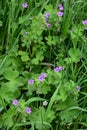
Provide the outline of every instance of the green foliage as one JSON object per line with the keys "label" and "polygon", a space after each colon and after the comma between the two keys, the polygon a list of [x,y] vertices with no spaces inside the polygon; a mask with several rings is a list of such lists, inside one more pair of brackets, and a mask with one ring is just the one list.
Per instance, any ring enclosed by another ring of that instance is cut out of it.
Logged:
{"label": "green foliage", "polygon": [[21,56],[21,60],[24,62],[29,61],[29,57],[27,52],[19,51],[19,55]]}
{"label": "green foliage", "polygon": [[[4,104],[4,100],[9,103],[14,97],[13,93],[12,92],[8,90],[9,89],[3,86],[0,88],[0,105],[5,107]],[[12,89],[12,88],[11,87],[11,89]],[[6,104],[7,104],[7,103],[6,102]]]}
{"label": "green foliage", "polygon": [[10,67],[9,71],[7,68],[3,74],[4,78],[11,81],[15,79],[19,76],[19,72],[15,70],[14,72]]}
{"label": "green foliage", "polygon": [[11,128],[14,124],[13,119],[14,114],[15,116],[15,110],[13,109],[11,109],[6,112],[8,113],[4,113],[2,117],[4,127],[5,126],[7,126],[7,129]]}
{"label": "green foliage", "polygon": [[61,119],[63,122],[71,123],[73,119],[77,118],[78,114],[78,110],[73,110],[69,111],[63,111],[60,113]]}
{"label": "green foliage", "polygon": [[[45,115],[46,114],[46,111],[45,108],[42,107],[39,108],[39,110],[36,110],[36,112],[34,114],[32,114],[32,116],[30,117],[31,123],[35,124],[36,127],[38,130],[41,130],[42,129],[45,130],[45,129],[49,129],[51,127],[50,122],[52,122],[52,120],[55,118],[54,112],[52,110],[47,115]],[[46,117],[45,117],[46,116]],[[38,117],[38,118],[37,118]]]}
{"label": "green foliage", "polygon": [[[87,6],[87,1],[71,0],[73,1],[66,0],[65,2],[61,0],[39,0],[27,0],[28,7],[24,8],[23,6],[24,0],[19,1],[17,0],[1,0],[0,3],[0,130],[32,130],[36,129],[41,130],[66,130],[87,129],[87,109],[87,92],[87,57],[87,24],[84,25],[82,21],[86,20],[87,14],[86,8]],[[58,12],[63,12],[63,16],[58,16]],[[62,4],[63,10],[59,9],[59,4]]]}
{"label": "green foliage", "polygon": [[81,57],[81,51],[77,48],[78,49],[71,48],[69,51],[69,56],[71,57],[71,61],[76,63],[79,62],[79,61]]}

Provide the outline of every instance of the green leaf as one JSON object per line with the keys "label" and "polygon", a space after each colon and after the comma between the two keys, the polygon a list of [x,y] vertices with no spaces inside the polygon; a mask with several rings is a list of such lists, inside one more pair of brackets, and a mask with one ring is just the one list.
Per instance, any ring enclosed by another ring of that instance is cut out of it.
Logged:
{"label": "green leaf", "polygon": [[11,81],[15,79],[19,76],[19,72],[15,70],[12,70],[12,68],[8,68],[10,69],[6,69],[3,74],[4,78]]}
{"label": "green leaf", "polygon": [[[66,109],[74,106],[78,106],[78,104],[77,100],[73,99],[71,98],[73,97],[70,97],[68,98],[64,101],[59,101],[60,99],[56,101],[59,103],[55,104],[56,110],[61,111],[61,110],[65,110]],[[57,99],[57,98],[56,97],[56,99]]]}
{"label": "green leaf", "polygon": [[9,89],[9,91],[13,92],[17,91],[19,86],[23,86],[22,78],[18,77],[17,79],[10,80],[10,81],[5,83],[4,86]]}
{"label": "green leaf", "polygon": [[81,56],[81,52],[78,48],[76,49],[72,48],[68,51],[70,58],[71,56],[71,60],[76,63],[80,60]]}
{"label": "green leaf", "polygon": [[20,24],[25,23],[26,19],[28,22],[28,18],[29,19],[27,15],[22,15],[24,16],[19,17],[18,23]]}
{"label": "green leaf", "polygon": [[24,62],[29,61],[29,57],[27,52],[23,51],[19,51],[19,55],[21,55],[21,60]]}
{"label": "green leaf", "polygon": [[13,81],[8,82],[4,85],[9,89],[9,91],[13,92],[17,91],[18,87],[18,85],[16,81],[15,80]]}
{"label": "green leaf", "polygon": [[60,114],[59,114],[62,121],[68,123],[72,123],[73,119],[77,118],[78,114],[79,111],[77,110],[68,110],[70,111],[65,110],[65,111],[60,112]]}
{"label": "green leaf", "polygon": [[27,55],[25,55],[21,57],[22,61],[24,62],[29,61],[29,56]]}
{"label": "green leaf", "polygon": [[5,113],[3,114],[2,119],[4,123],[4,126],[7,126],[7,129],[11,128],[14,124],[13,119],[14,114],[15,116],[15,109],[10,109]]}
{"label": "green leaf", "polygon": [[52,121],[55,117],[55,112],[52,110],[51,110],[47,113],[46,113],[45,117],[46,115],[46,121],[50,123],[52,122]]}
{"label": "green leaf", "polygon": [[40,61],[36,58],[35,58],[31,60],[31,63],[37,65],[39,62]]}
{"label": "green leaf", "polygon": [[73,25],[72,29],[71,38],[76,40],[80,40],[79,39],[82,35],[84,30],[84,26],[81,26],[81,24],[77,25]]}
{"label": "green leaf", "polygon": [[[6,70],[6,68],[11,68],[11,67],[16,69],[17,68],[20,71],[23,70],[23,67],[20,60],[16,56],[14,56],[15,54],[12,53],[12,54],[9,55],[4,57],[2,57],[2,61],[0,66],[0,74],[4,73],[4,71]],[[10,67],[9,66],[10,66]]]}
{"label": "green leaf", "polygon": [[44,83],[39,87],[37,88],[37,92],[38,94],[42,94],[46,95],[51,89],[49,85],[45,85]]}
{"label": "green leaf", "polygon": [[37,50],[36,54],[36,58],[33,58],[31,61],[31,63],[36,65],[41,61],[44,59],[43,52],[42,50]]}
{"label": "green leaf", "polygon": [[[0,96],[1,98],[2,99],[8,102],[9,104],[10,100],[11,102],[14,97],[13,93],[9,91],[7,87],[6,86],[2,86],[0,89]],[[3,104],[2,100],[0,100],[1,101],[0,104],[2,104],[3,106]]]}
{"label": "green leaf", "polygon": [[56,97],[58,93],[59,89],[61,85],[61,82],[57,87],[51,98],[48,106],[47,109],[46,113],[48,113],[50,111],[53,104],[56,100]]}
{"label": "green leaf", "polygon": [[66,92],[63,92],[65,91],[61,89],[60,92],[59,99],[62,99],[60,100],[65,101],[67,99],[68,95],[67,96]]}
{"label": "green leaf", "polygon": [[47,5],[46,5],[45,9],[51,13],[53,10],[53,5],[51,4]]}
{"label": "green leaf", "polygon": [[72,63],[72,58],[65,58],[65,60],[64,61],[68,64]]}
{"label": "green leaf", "polygon": [[62,100],[64,102],[76,88],[76,83],[75,85],[74,81],[70,81],[72,80],[64,82],[64,84],[62,84],[59,90],[59,93],[57,97],[58,100]]}
{"label": "green leaf", "polygon": [[38,97],[34,97],[32,98],[31,98],[27,101],[26,101],[25,105],[28,104],[29,104],[36,101],[44,101],[46,99]]}
{"label": "green leaf", "polygon": [[[49,112],[48,115],[45,115],[45,108],[43,107],[39,107],[39,111],[38,109],[36,110],[34,110],[36,111],[31,114],[33,115],[30,115],[30,119],[31,123],[33,123],[38,130],[43,130],[41,129],[45,130],[49,130],[47,129],[51,128],[51,124],[49,123],[54,119],[55,115],[54,117],[54,112],[52,111]],[[38,117],[38,118],[37,119],[37,117]],[[45,117],[46,117],[46,118],[45,119]]]}
{"label": "green leaf", "polygon": [[36,52],[36,56],[39,60],[42,55],[43,57],[43,52],[44,51],[40,50]]}
{"label": "green leaf", "polygon": [[49,36],[45,38],[47,40],[47,44],[50,45],[56,45],[56,44],[58,40],[59,39],[55,36],[51,37],[53,36]]}

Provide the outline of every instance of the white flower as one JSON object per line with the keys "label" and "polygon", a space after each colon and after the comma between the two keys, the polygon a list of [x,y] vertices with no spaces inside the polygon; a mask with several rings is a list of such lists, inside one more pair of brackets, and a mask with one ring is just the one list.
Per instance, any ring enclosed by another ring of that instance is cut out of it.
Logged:
{"label": "white flower", "polygon": [[44,101],[43,104],[43,106],[47,106],[48,102],[46,101]]}

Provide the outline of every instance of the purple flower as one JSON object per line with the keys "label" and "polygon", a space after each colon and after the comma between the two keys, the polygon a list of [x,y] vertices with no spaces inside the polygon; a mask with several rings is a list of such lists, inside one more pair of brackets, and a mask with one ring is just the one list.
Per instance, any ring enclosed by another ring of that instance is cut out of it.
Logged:
{"label": "purple flower", "polygon": [[45,80],[46,77],[46,73],[42,73],[38,78],[38,81],[42,82],[44,78]]}
{"label": "purple flower", "polygon": [[23,3],[22,6],[23,8],[27,8],[28,6],[28,4],[27,3]]}
{"label": "purple flower", "polygon": [[59,17],[62,17],[63,16],[63,12],[60,11],[57,13]]}
{"label": "purple flower", "polygon": [[42,73],[41,76],[44,78],[46,78],[46,73]]}
{"label": "purple flower", "polygon": [[58,10],[64,10],[63,6],[58,8],[60,9]]}
{"label": "purple flower", "polygon": [[48,19],[50,15],[51,14],[47,13],[45,14],[46,20],[47,22],[48,20]]}
{"label": "purple flower", "polygon": [[47,23],[47,28],[50,28],[51,26],[51,24],[49,23]]}
{"label": "purple flower", "polygon": [[62,4],[59,4],[58,6],[59,8],[62,7]]}
{"label": "purple flower", "polygon": [[29,114],[31,113],[31,108],[27,107],[26,109],[26,113]]}
{"label": "purple flower", "polygon": [[14,105],[17,105],[18,103],[18,99],[17,101],[16,99],[12,101],[13,106]]}
{"label": "purple flower", "polygon": [[79,87],[78,85],[77,90],[80,91],[81,89],[80,85]]}
{"label": "purple flower", "polygon": [[60,5],[59,3],[58,8],[59,6],[59,10],[63,10],[64,9],[61,3]]}
{"label": "purple flower", "polygon": [[24,31],[24,35],[27,35],[29,33],[25,32]]}
{"label": "purple flower", "polygon": [[82,23],[84,25],[86,25],[87,24],[87,20],[83,20]]}
{"label": "purple flower", "polygon": [[34,80],[32,79],[31,79],[27,82],[30,84],[34,84]]}
{"label": "purple flower", "polygon": [[56,67],[54,70],[54,72],[58,72],[64,69],[62,66],[58,66],[60,67]]}
{"label": "purple flower", "polygon": [[43,77],[41,74],[38,78],[38,81],[42,82],[44,78]]}

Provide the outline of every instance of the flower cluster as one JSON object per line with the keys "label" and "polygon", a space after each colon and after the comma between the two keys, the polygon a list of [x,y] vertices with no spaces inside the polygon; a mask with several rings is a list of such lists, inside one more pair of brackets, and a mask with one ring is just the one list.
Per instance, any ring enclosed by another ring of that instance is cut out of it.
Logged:
{"label": "flower cluster", "polygon": [[[46,78],[46,73],[42,73],[38,78],[38,81],[41,82]],[[31,78],[28,82],[28,84],[33,85],[34,84],[34,80],[32,79]]]}
{"label": "flower cluster", "polygon": [[50,22],[49,24],[48,21],[50,14],[48,11],[45,15],[46,23],[47,28],[50,28],[51,26]]}
{"label": "flower cluster", "polygon": [[59,10],[64,10],[63,5],[61,4],[58,5]]}
{"label": "flower cluster", "polygon": [[[47,74],[46,73],[42,73],[38,78],[38,81],[41,82],[47,77]],[[65,69],[61,66],[57,66],[59,67],[54,68],[54,72],[59,72]],[[19,103],[20,102],[16,99],[12,101],[12,104],[15,106],[17,106]],[[28,114],[30,114],[32,111],[30,107],[26,107],[25,112]],[[27,82],[30,84],[34,84],[34,80],[32,79],[31,79]],[[43,106],[47,106],[48,102],[46,101],[44,101],[43,104]],[[77,90],[80,91],[81,89],[81,87],[79,86],[77,86]]]}
{"label": "flower cluster", "polygon": [[48,19],[50,15],[48,12],[45,14],[46,21],[48,21]]}
{"label": "flower cluster", "polygon": [[[16,99],[12,101],[12,104],[15,106],[17,106],[19,103],[20,102]],[[26,111],[27,114],[30,114],[31,112],[31,108],[29,107],[27,107],[25,111]]]}
{"label": "flower cluster", "polygon": [[[47,74],[45,73],[44,73],[40,74],[40,76],[38,77],[38,81],[41,82],[47,77]],[[62,66],[59,66],[55,68],[54,71],[54,72],[58,72],[64,69]],[[34,80],[32,79],[31,78],[28,82],[28,84],[33,85],[34,84]]]}
{"label": "flower cluster", "polygon": [[[61,4],[58,5],[59,12],[56,14],[60,17],[62,17],[64,13],[62,12],[64,9],[63,5]],[[50,18],[50,13],[48,11],[45,15],[46,23],[47,28],[50,28],[51,26],[50,22],[49,24],[48,22],[49,16]]]}
{"label": "flower cluster", "polygon": [[59,10],[61,10],[56,14],[60,17],[62,17],[64,13],[60,11],[65,10],[64,9],[62,4],[59,4],[58,7]]}
{"label": "flower cluster", "polygon": [[58,72],[64,69],[62,66],[58,66],[60,67],[56,67],[54,70],[54,72]]}
{"label": "flower cluster", "polygon": [[42,82],[46,77],[46,73],[42,73],[38,78],[38,81]]}

